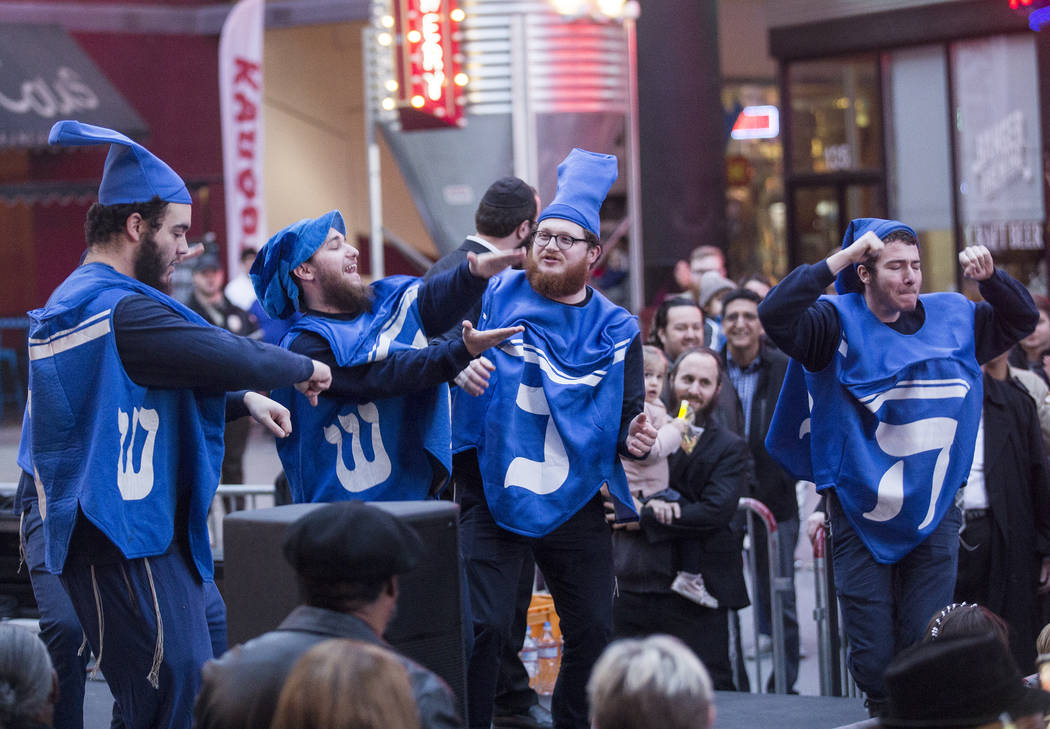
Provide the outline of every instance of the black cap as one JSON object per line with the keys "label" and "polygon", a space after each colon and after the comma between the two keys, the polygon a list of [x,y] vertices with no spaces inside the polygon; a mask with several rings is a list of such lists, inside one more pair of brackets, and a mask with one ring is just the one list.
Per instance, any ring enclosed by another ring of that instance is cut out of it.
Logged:
{"label": "black cap", "polygon": [[375,583],[410,570],[422,559],[424,546],[414,530],[386,511],[359,501],[346,501],[329,504],[308,513],[289,526],[283,547],[285,557],[300,576],[314,579],[358,583]]}
{"label": "black cap", "polygon": [[195,272],[210,270],[222,270],[222,265],[219,259],[215,254],[209,253],[205,253],[198,258],[194,265],[193,270]]}
{"label": "black cap", "polygon": [[498,179],[488,188],[482,198],[481,203],[490,207],[508,209],[524,206],[534,199],[535,193],[529,185],[517,177],[509,176]]}
{"label": "black cap", "polygon": [[1050,693],[1024,687],[1023,680],[1006,647],[999,638],[990,633],[984,635],[937,639],[911,646],[896,656],[887,669],[885,679],[889,696],[888,711],[880,720],[883,727],[969,727],[997,721],[1004,712],[1015,718],[1050,711]]}

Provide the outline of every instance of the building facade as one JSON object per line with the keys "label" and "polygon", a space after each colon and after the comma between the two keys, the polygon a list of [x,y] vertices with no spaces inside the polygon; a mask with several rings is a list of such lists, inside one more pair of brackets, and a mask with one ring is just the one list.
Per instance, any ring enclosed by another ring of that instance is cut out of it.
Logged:
{"label": "building facade", "polygon": [[956,254],[965,245],[986,244],[998,262],[1035,291],[1046,291],[1048,133],[1046,122],[1050,100],[1050,42],[1027,27],[1030,8],[1014,0],[784,0],[767,4],[770,52],[777,62],[782,109],[787,254],[792,265],[819,260],[840,245],[843,226],[853,217],[889,217],[906,221],[918,231],[924,250],[924,274],[928,291],[962,288]]}

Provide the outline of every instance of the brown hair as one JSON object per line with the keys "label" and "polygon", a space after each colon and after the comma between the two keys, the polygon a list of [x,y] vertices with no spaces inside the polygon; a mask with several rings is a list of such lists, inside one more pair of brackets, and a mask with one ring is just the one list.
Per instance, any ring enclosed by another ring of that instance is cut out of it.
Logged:
{"label": "brown hair", "polygon": [[1009,650],[1009,629],[1004,620],[991,610],[976,603],[961,602],[948,605],[932,617],[927,626],[924,641],[955,637],[980,635],[991,633]]}
{"label": "brown hair", "polygon": [[345,639],[330,639],[315,645],[298,660],[284,683],[270,729],[420,729],[420,719],[405,667],[393,653],[376,645]]}

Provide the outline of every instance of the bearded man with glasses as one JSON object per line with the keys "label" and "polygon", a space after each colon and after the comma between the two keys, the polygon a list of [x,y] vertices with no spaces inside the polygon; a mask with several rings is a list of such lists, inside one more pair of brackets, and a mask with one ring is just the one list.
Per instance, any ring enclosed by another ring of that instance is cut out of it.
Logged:
{"label": "bearded man with glasses", "polygon": [[514,616],[514,595],[523,562],[532,555],[553,596],[564,640],[564,652],[551,706],[556,728],[586,729],[589,725],[585,686],[592,667],[611,637],[613,577],[610,531],[605,519],[600,491],[605,483],[624,519],[637,519],[619,456],[645,457],[657,434],[641,411],[644,395],[641,343],[636,318],[586,285],[590,269],[600,257],[598,210],[617,175],[616,157],[574,149],[558,168],[558,189],[554,200],[540,215],[522,271],[507,271],[491,281],[482,301],[478,330],[521,325],[525,331],[486,353],[492,372],[478,359],[471,364],[477,376],[489,379],[488,390],[477,398],[460,389],[453,398],[453,448],[461,454],[454,473],[461,504],[461,545],[469,585],[474,627],[474,646],[468,666],[468,726],[489,729],[500,655]]}

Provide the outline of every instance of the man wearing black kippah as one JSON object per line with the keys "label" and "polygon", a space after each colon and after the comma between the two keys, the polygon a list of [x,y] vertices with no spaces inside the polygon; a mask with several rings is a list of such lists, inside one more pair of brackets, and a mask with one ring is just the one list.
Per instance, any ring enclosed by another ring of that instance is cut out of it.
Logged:
{"label": "man wearing black kippah", "polygon": [[[425,548],[415,532],[389,513],[356,500],[330,504],[311,511],[289,526],[283,553],[296,571],[303,603],[290,613],[279,627],[227,652],[222,658],[207,663],[203,670],[203,683],[193,715],[197,729],[256,729],[270,724],[284,680],[299,657],[317,643],[333,638],[350,638],[393,649],[380,638],[392,618],[398,596],[398,576],[416,567]],[[455,710],[451,690],[437,675],[399,654],[408,674],[423,729],[451,729],[463,726]]]}

